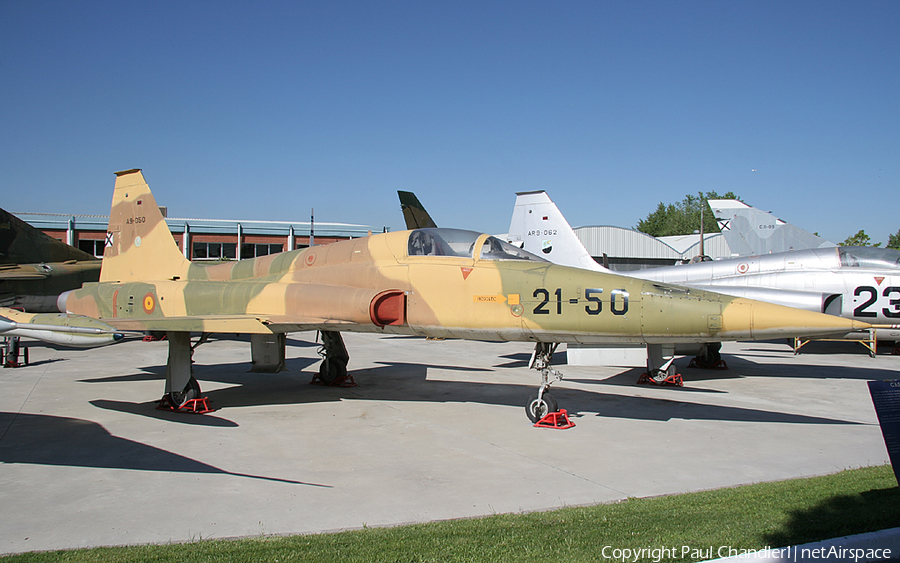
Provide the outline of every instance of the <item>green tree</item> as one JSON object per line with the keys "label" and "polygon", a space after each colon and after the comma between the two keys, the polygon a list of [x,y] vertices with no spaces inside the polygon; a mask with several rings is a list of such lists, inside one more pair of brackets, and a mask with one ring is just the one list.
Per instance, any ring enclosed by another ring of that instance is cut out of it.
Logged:
{"label": "green tree", "polygon": [[687,195],[681,202],[666,205],[660,201],[657,209],[636,225],[634,229],[655,237],[691,234],[700,228],[700,211],[703,206],[703,224],[705,233],[720,232],[718,225],[707,202],[708,199],[735,199],[740,201],[739,197],[730,191],[723,195],[719,195],[714,191],[705,193],[699,191],[697,195]]}
{"label": "green tree", "polygon": [[900,229],[894,234],[889,236],[887,247],[893,249],[900,250]]}
{"label": "green tree", "polygon": [[868,246],[879,247],[882,243],[870,244],[870,237],[866,234],[864,230],[861,230],[857,233],[849,237],[839,245],[842,246]]}

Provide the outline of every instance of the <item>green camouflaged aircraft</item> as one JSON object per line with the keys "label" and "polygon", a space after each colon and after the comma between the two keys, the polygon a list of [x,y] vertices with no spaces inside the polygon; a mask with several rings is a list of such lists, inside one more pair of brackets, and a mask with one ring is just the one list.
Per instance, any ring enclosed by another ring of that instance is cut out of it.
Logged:
{"label": "green camouflaged aircraft", "polygon": [[86,282],[97,282],[100,272],[100,260],[89,254],[53,238],[0,208],[0,306],[20,308],[30,312],[56,312],[56,300],[61,292],[80,287]]}
{"label": "green camouflaged aircraft", "polygon": [[557,407],[546,388],[560,376],[549,366],[550,343],[571,342],[665,343],[765,339],[798,335],[815,336],[865,328],[865,323],[697,290],[555,265],[486,234],[450,229],[421,229],[389,233],[246,260],[208,265],[192,263],[181,254],[139,169],[117,173],[100,281],[59,296],[61,311],[90,316],[121,330],[167,331],[169,346],[165,396],[177,407],[200,394],[200,388],[191,373],[191,333],[233,333],[250,333],[254,368],[273,371],[283,367],[285,332],[320,330],[326,351],[319,373],[326,383],[345,375],[349,358],[339,332],[352,331],[498,341],[535,341],[535,367],[541,371],[542,384],[525,405],[530,419],[535,420]]}

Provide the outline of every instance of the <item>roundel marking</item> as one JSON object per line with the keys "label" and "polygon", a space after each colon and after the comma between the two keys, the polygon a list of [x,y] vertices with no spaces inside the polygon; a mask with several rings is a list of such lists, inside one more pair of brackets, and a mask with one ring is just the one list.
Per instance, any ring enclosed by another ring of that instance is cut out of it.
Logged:
{"label": "roundel marking", "polygon": [[313,265],[316,261],[316,254],[312,252],[311,252],[306,255],[305,262],[307,266],[309,266]]}
{"label": "roundel marking", "polygon": [[147,293],[143,298],[142,303],[145,313],[150,314],[154,312],[156,304],[154,296],[152,293]]}
{"label": "roundel marking", "polygon": [[745,262],[742,262],[737,265],[737,272],[740,274],[744,274],[748,272],[749,270],[749,264]]}

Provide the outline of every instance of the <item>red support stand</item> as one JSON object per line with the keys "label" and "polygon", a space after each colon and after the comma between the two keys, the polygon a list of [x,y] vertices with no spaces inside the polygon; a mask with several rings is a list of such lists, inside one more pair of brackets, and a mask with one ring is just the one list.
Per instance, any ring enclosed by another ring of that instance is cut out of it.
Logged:
{"label": "red support stand", "polygon": [[660,386],[677,386],[682,387],[684,384],[681,374],[676,374],[668,377],[662,381],[655,381],[647,372],[641,374],[636,384],[642,384]]}
{"label": "red support stand", "polygon": [[348,388],[358,386],[350,373],[337,378],[330,383],[323,382],[318,373],[315,373],[309,384],[326,386]]}
{"label": "red support stand", "polygon": [[174,406],[171,402],[167,393],[161,398],[156,408],[162,410],[173,412],[181,412],[195,414],[206,414],[215,410],[210,405],[207,397],[202,397],[198,399],[192,399],[187,401],[179,407]]}
{"label": "red support stand", "polygon": [[557,412],[553,412],[549,413],[543,417],[534,424],[534,427],[560,429],[568,429],[574,427],[575,425],[568,417],[566,409],[561,409]]}
{"label": "red support stand", "polygon": [[[3,368],[15,368],[29,365],[29,352],[27,347],[19,348],[17,345],[14,350],[8,353],[4,348],[0,348],[0,363],[2,363]],[[18,361],[20,356],[25,360],[22,362]]]}

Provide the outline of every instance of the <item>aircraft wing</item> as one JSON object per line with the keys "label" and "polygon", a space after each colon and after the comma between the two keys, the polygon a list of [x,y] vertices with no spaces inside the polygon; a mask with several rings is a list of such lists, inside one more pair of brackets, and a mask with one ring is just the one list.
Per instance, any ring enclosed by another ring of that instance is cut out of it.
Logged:
{"label": "aircraft wing", "polygon": [[7,280],[23,281],[40,280],[46,279],[49,274],[45,272],[39,271],[32,266],[6,265],[8,266],[0,266],[0,281]]}
{"label": "aircraft wing", "polygon": [[282,333],[313,330],[338,330],[343,326],[349,326],[357,324],[346,321],[313,317],[260,315],[246,314],[244,315],[203,315],[172,317],[153,317],[141,319],[133,318],[107,318],[103,321],[119,330],[142,331],[161,331],[260,334]]}
{"label": "aircraft wing", "polygon": [[810,311],[840,316],[843,296],[838,293],[828,293],[747,285],[732,285],[709,283],[703,280],[685,280],[682,284],[701,289],[738,297],[767,302]]}

